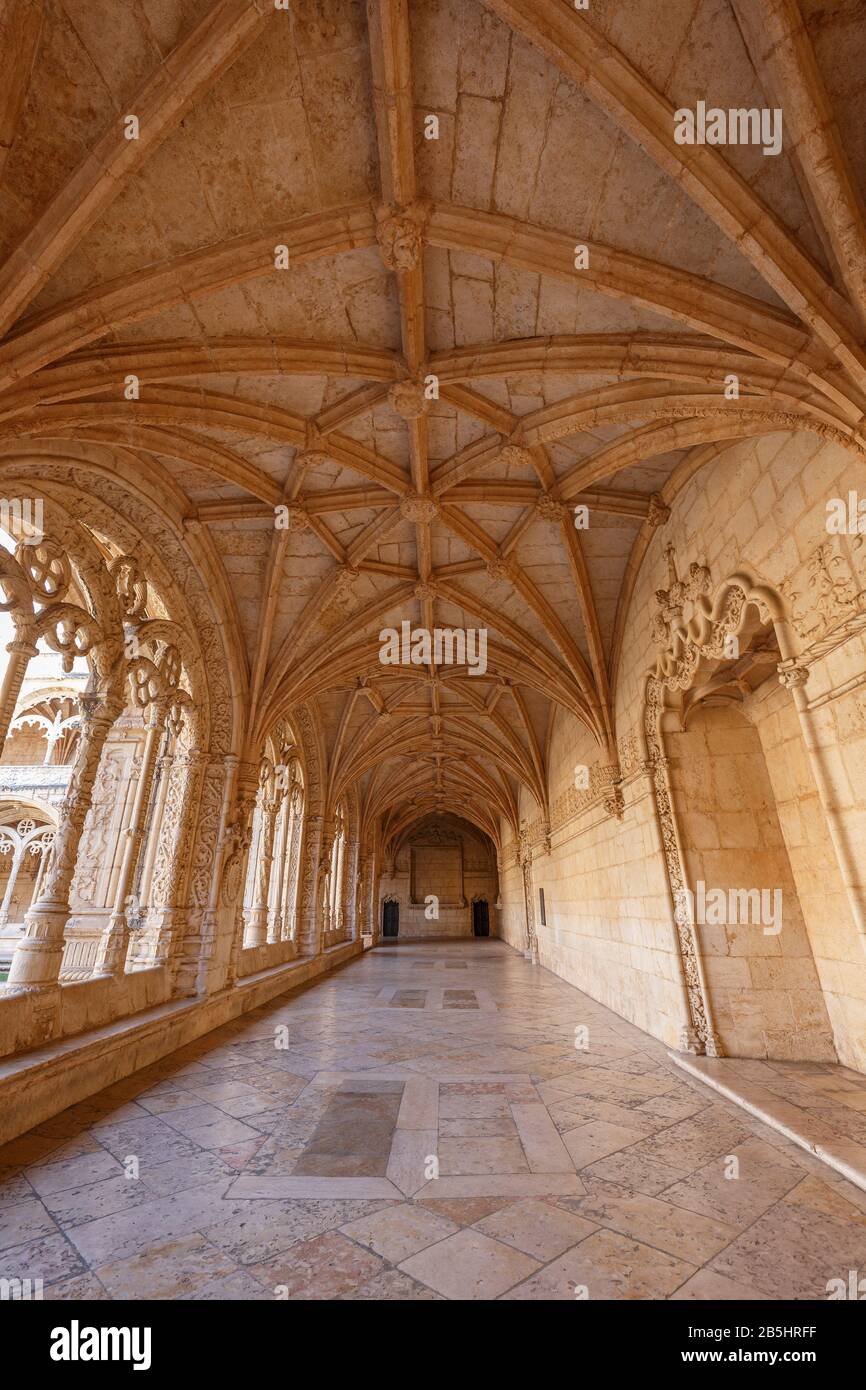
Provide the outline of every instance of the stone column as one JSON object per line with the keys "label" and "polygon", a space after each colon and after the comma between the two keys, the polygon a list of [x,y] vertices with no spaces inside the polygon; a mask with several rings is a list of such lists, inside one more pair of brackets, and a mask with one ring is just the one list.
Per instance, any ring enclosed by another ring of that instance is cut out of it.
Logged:
{"label": "stone column", "polygon": [[371,858],[371,868],[368,886],[369,920],[372,939],[371,946],[375,948],[379,943],[381,934],[380,917],[378,899],[378,887],[381,868],[381,863],[378,850],[374,848]]}
{"label": "stone column", "polygon": [[306,956],[317,956],[321,951],[320,912],[319,900],[321,885],[320,867],[322,850],[323,818],[318,815],[306,815],[304,823],[301,862],[301,874],[298,892],[298,941],[300,952]]}
{"label": "stone column", "polygon": [[242,910],[242,895],[247,875],[248,859],[253,831],[253,822],[258,792],[258,766],[245,762],[238,765],[234,815],[225,832],[220,887],[220,899],[222,906],[233,913],[232,943],[226,977],[226,988],[233,986],[237,978],[238,955],[243,946],[245,925]]}
{"label": "stone column", "polygon": [[47,732],[46,739],[47,746],[43,761],[44,766],[51,765],[55,746],[60,736],[61,711],[59,709],[51,726]]}
{"label": "stone column", "polygon": [[127,902],[140,856],[144,830],[144,822],[151,793],[159,748],[165,728],[168,710],[164,703],[154,701],[150,708],[139,777],[132,808],[112,913],[100,941],[93,973],[97,976],[112,976],[124,973],[129,937]]}
{"label": "stone column", "polygon": [[354,940],[357,933],[357,916],[359,857],[359,843],[355,839],[344,842],[342,898],[343,902],[342,912],[345,940]]}
{"label": "stone column", "polygon": [[[44,875],[49,860],[51,844],[49,843],[47,847],[43,847],[39,852],[40,861],[32,895],[31,902],[37,901],[39,896]],[[43,840],[45,836],[40,836],[38,842]]]}
{"label": "stone column", "polygon": [[525,947],[524,956],[536,965],[539,959],[537,939],[535,929],[534,892],[532,870],[532,852],[527,835],[523,833],[520,837],[519,857],[523,876],[525,907]]}
{"label": "stone column", "polygon": [[15,951],[7,983],[7,993],[45,991],[57,986],[64,948],[64,929],[70,913],[69,896],[86,816],[91,805],[94,785],[104,744],[110,729],[125,707],[122,694],[83,694],[79,699],[82,709],[80,739],[67,793],[59,811],[59,823],[41,893],[26,915],[24,936]]}
{"label": "stone column", "polygon": [[20,845],[14,851],[8,880],[2,903],[0,907],[0,926],[8,925],[10,905],[20,866],[23,861],[24,847]]}
{"label": "stone column", "polygon": [[27,635],[19,635],[5,647],[9,658],[0,689],[0,755],[3,749],[14,714],[23,681],[31,658],[37,655],[37,646]]}
{"label": "stone column", "polygon": [[269,893],[277,809],[277,800],[265,794],[262,801],[262,823],[257,863],[255,873],[253,902],[247,921],[244,937],[244,948],[266,943],[267,935]]}
{"label": "stone column", "polygon": [[359,938],[363,935],[370,933],[369,914],[369,895],[368,888],[371,864],[368,848],[359,846],[357,880],[354,891],[355,913],[355,936]]}
{"label": "stone column", "polygon": [[269,886],[267,920],[267,942],[272,943],[281,940],[283,904],[283,891],[287,843],[289,802],[288,796],[284,794],[279,803],[273,860]]}
{"label": "stone column", "polygon": [[282,926],[281,939],[289,939],[297,933],[297,912],[299,895],[300,859],[303,818],[300,806],[295,805],[292,810],[290,838],[286,860],[283,893]]}
{"label": "stone column", "polygon": [[341,832],[337,841],[335,860],[331,893],[333,905],[330,926],[332,933],[340,937],[345,925],[345,918],[347,879],[346,873],[347,847],[345,832]]}

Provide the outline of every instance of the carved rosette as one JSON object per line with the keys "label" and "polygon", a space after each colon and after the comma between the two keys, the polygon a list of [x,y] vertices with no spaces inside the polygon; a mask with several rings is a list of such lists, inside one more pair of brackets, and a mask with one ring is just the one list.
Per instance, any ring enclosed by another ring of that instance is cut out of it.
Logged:
{"label": "carved rosette", "polygon": [[410,381],[403,381],[394,384],[388,391],[388,401],[392,410],[403,419],[408,421],[420,418],[427,413],[430,403],[425,394],[423,385]]}
{"label": "carved rosette", "polygon": [[506,560],[497,556],[488,561],[486,565],[486,572],[491,581],[498,582],[513,581],[513,572],[510,566]]}
{"label": "carved rosette", "polygon": [[559,523],[567,517],[567,509],[564,503],[558,501],[547,493],[543,493],[536,503],[536,514],[541,520],[552,523]]}
{"label": "carved rosette", "polygon": [[437,504],[433,498],[419,493],[402,498],[400,504],[400,512],[403,519],[414,523],[421,522],[430,522],[436,517],[438,510]]}
{"label": "carved rosette", "polygon": [[506,466],[535,468],[533,457],[529,450],[524,446],[512,443],[506,443],[499,451],[497,462]]}

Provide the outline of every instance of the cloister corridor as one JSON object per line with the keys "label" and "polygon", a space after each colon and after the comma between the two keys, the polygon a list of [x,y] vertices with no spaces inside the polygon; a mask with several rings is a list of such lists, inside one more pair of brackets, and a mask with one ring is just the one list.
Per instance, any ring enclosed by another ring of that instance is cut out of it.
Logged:
{"label": "cloister corridor", "polygon": [[[845,1347],[833,1302],[866,1300],[866,0],[0,0],[0,1317],[26,1303],[16,1338],[36,1359],[133,1361],[132,1334],[153,1334],[153,1373],[230,1378],[229,1357],[282,1356],[283,1301],[371,1302],[586,1301],[596,1343],[661,1376],[706,1334],[731,1351],[813,1361],[825,1382]],[[251,1302],[237,1335],[219,1302]]]}
{"label": "cloister corridor", "polygon": [[[499,941],[414,942],[377,948],[311,987],[273,1003],[40,1125],[0,1150],[0,1247],[8,1264],[44,1271],[46,1299],[485,1299],[609,1299],[815,1299],[838,1270],[866,1267],[866,1194],[766,1126],[681,1072],[662,1045]],[[808,1074],[807,1064],[780,1064],[779,1083]],[[724,1177],[731,1155],[741,1163],[738,1182]],[[141,1166],[135,1182],[124,1171],[132,1154]],[[426,1179],[431,1156],[439,1160],[439,1178]]]}

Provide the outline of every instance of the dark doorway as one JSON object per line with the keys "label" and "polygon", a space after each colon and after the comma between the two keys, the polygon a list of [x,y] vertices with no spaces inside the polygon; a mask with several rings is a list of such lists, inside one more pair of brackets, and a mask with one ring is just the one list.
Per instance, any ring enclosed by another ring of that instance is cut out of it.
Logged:
{"label": "dark doorway", "polygon": [[397,937],[399,929],[399,903],[395,901],[385,901],[383,904],[383,912],[382,927],[383,937]]}
{"label": "dark doorway", "polygon": [[487,900],[477,900],[472,902],[472,923],[474,937],[489,937],[489,906]]}

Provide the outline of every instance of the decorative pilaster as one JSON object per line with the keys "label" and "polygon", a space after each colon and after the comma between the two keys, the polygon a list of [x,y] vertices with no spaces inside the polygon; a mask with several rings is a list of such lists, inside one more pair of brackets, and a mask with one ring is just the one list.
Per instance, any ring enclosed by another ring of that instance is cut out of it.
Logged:
{"label": "decorative pilaster", "polygon": [[264,790],[261,804],[262,826],[254,880],[253,901],[247,920],[244,935],[244,948],[265,944],[267,939],[268,909],[271,871],[274,855],[273,848],[278,804],[277,799]]}
{"label": "decorative pilaster", "polygon": [[199,803],[199,790],[205,755],[199,750],[193,749],[175,756],[170,772],[151,891],[151,896],[144,936],[136,965],[140,969],[164,964],[176,949],[185,927],[184,886],[189,861],[188,846],[195,820],[195,809]]}
{"label": "decorative pilaster", "polygon": [[525,910],[525,956],[534,964],[538,963],[539,957],[537,937],[535,927],[534,894],[532,870],[532,852],[527,831],[522,830],[519,837],[519,859],[523,875]]}
{"label": "decorative pilaster", "polygon": [[321,886],[320,873],[320,856],[322,851],[323,819],[320,815],[306,815],[304,826],[301,859],[301,878],[299,886],[298,927],[298,940],[300,952],[306,956],[317,956],[321,950],[319,892]]}
{"label": "decorative pilaster", "polygon": [[682,854],[673,811],[667,763],[659,744],[660,682],[652,677],[648,683],[645,711],[645,732],[660,844],[667,874],[674,926],[678,942],[682,981],[689,1018],[681,1039],[682,1050],[705,1052],[709,1057],[723,1056],[720,1042],[713,1026],[708,993],[696,940],[694,926],[689,917]]}
{"label": "decorative pilaster", "polygon": [[129,825],[126,832],[126,842],[111,916],[100,941],[93,973],[98,976],[114,976],[124,973],[129,939],[128,900],[141,853],[144,833],[144,822],[150,800],[160,743],[165,730],[168,713],[165,703],[154,702],[150,708],[139,777]]}
{"label": "decorative pilaster", "polygon": [[226,978],[227,987],[233,985],[237,977],[237,958],[243,943],[244,925],[239,903],[242,887],[245,881],[258,791],[258,769],[251,763],[241,763],[238,768],[235,811],[224,835],[220,897],[221,905],[235,915],[229,963]]}
{"label": "decorative pilaster", "polygon": [[288,795],[283,793],[279,803],[273,865],[270,876],[267,919],[267,942],[274,943],[281,939],[288,836],[289,828],[289,810],[290,804]]}
{"label": "decorative pilaster", "polygon": [[357,840],[347,840],[344,845],[345,865],[343,873],[342,893],[343,940],[354,940],[357,932],[357,897],[359,854],[359,844]]}
{"label": "decorative pilaster", "polygon": [[220,868],[219,847],[225,832],[237,759],[232,755],[209,755],[201,775],[198,815],[191,861],[188,896],[190,905],[186,929],[172,957],[173,982],[172,991],[174,997],[186,997],[208,991],[208,973],[213,967],[218,947]]}

